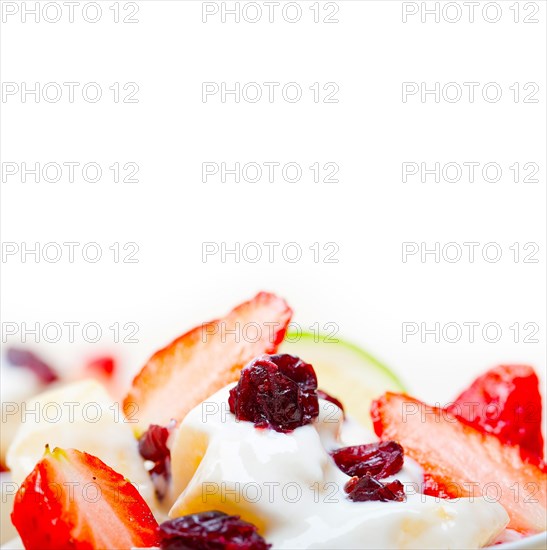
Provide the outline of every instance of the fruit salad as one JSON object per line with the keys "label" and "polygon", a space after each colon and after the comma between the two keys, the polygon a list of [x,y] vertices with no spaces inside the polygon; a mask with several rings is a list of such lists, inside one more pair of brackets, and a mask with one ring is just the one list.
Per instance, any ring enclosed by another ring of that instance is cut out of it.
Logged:
{"label": "fruit salad", "polygon": [[[7,451],[6,464],[15,490],[10,518],[19,536],[2,547],[30,550],[69,550],[156,548],[167,550],[365,549],[480,548],[537,535],[547,529],[547,471],[541,427],[542,404],[537,375],[530,366],[505,364],[487,371],[444,408],[433,407],[405,393],[399,381],[374,359],[352,346],[320,344],[306,338],[300,348],[285,334],[293,312],[282,298],[263,292],[232,310],[226,317],[197,326],[154,354],[134,379],[119,408],[100,381],[85,379],[52,388],[36,396],[28,406],[43,407],[52,403],[65,404],[54,424],[40,419],[21,424]],[[241,327],[253,327],[242,337]]]}

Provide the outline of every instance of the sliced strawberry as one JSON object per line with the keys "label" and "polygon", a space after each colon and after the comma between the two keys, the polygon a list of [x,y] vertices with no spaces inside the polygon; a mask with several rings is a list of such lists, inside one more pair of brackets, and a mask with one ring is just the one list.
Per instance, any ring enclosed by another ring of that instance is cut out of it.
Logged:
{"label": "sliced strawberry", "polygon": [[27,550],[79,550],[110,549],[123,550],[135,547],[150,547],[158,544],[158,525],[146,503],[132,484],[96,457],[76,450],[55,448],[51,453],[47,446],[45,454],[25,480],[16,495],[11,518]]}
{"label": "sliced strawberry", "polygon": [[375,431],[382,439],[399,441],[407,454],[421,465],[425,473],[425,489],[427,493],[452,498],[476,496],[483,496],[490,500],[497,500],[504,506],[510,517],[509,527],[525,534],[542,531],[547,528],[547,475],[536,465],[522,460],[518,447],[503,445],[496,437],[482,433],[461,422],[446,410],[429,406],[403,394],[387,393],[373,403],[371,413]]}
{"label": "sliced strawberry", "polygon": [[138,432],[143,433],[150,424],[167,425],[172,419],[181,420],[192,408],[229,383],[238,380],[241,368],[258,355],[274,353],[283,339],[292,311],[284,300],[272,294],[261,292],[251,300],[240,305],[230,312],[225,318],[200,325],[179,337],[166,347],[155,353],[133,381],[132,387],[124,401],[124,412],[139,422]]}
{"label": "sliced strawberry", "polygon": [[524,365],[501,365],[490,370],[475,380],[447,409],[460,419],[480,431],[494,435],[503,443],[520,446],[524,456],[529,456],[543,459],[543,439],[541,428],[542,405],[538,378],[532,367]]}

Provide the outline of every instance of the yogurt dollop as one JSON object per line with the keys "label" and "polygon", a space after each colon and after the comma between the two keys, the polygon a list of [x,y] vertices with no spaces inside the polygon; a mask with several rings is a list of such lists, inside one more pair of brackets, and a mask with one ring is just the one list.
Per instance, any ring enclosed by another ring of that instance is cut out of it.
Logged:
{"label": "yogurt dollop", "polygon": [[409,459],[405,459],[404,468],[389,480],[397,478],[406,485],[406,502],[349,502],[343,489],[349,477],[339,470],[328,452],[343,445],[371,442],[372,435],[350,424],[348,432],[340,409],[328,401],[320,400],[320,413],[316,421],[286,434],[267,429],[257,429],[251,422],[238,422],[228,408],[228,396],[231,385],[221,390],[196,407],[186,416],[177,430],[171,451],[174,502],[168,514],[172,517],[208,510],[219,510],[229,514],[237,514],[256,525],[263,536],[276,549],[312,549],[345,548],[349,549],[436,548],[481,548],[496,538],[508,523],[508,516],[501,504],[480,498],[451,500],[441,500],[418,493],[422,480],[421,469]]}

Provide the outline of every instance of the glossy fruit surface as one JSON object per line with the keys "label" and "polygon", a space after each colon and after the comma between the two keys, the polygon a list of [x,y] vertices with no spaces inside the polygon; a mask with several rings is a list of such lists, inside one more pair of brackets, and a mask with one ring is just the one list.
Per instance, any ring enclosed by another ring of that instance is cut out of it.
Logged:
{"label": "glossy fruit surface", "polygon": [[242,371],[237,385],[230,390],[229,405],[231,412],[235,414],[236,419],[253,422],[257,428],[271,428],[280,432],[288,432],[310,423],[318,416],[319,410],[317,391],[317,380],[313,367],[299,358],[286,354],[263,355],[250,362]]}
{"label": "glossy fruit surface", "polygon": [[522,459],[518,447],[502,444],[497,437],[483,433],[460,421],[446,410],[429,406],[404,394],[387,393],[373,403],[371,413],[376,434],[383,439],[396,440],[404,447],[405,454],[418,462],[426,474],[426,493],[444,498],[481,497],[496,501],[503,505],[510,517],[509,527],[525,534],[536,533],[547,529],[547,474],[536,465]]}
{"label": "glossy fruit surface", "polygon": [[544,443],[541,429],[542,403],[538,378],[532,367],[524,365],[501,365],[491,369],[476,379],[468,389],[464,390],[448,409],[462,421],[485,433],[495,435],[502,443],[520,446],[523,456],[528,455],[539,459],[543,459]]}
{"label": "glossy fruit surface", "polygon": [[27,550],[60,550],[129,549],[135,547],[149,547],[158,543],[157,523],[149,508],[133,485],[96,457],[76,450],[55,448],[52,452],[47,447],[44,456],[25,480],[16,495],[11,518]]}
{"label": "glossy fruit surface", "polygon": [[403,502],[405,497],[403,484],[397,480],[384,484],[368,474],[360,478],[354,477],[345,485],[345,490],[348,494],[348,498],[354,502],[377,501],[387,502],[392,501]]}
{"label": "glossy fruit surface", "polygon": [[261,292],[252,299],[238,306],[222,319],[202,324],[179,337],[167,346],[154,354],[133,381],[131,389],[124,401],[124,412],[138,420],[137,433],[142,434],[151,424],[166,425],[173,419],[180,421],[189,410],[226,385],[239,379],[240,372],[244,365],[257,356],[266,353],[274,353],[282,340],[291,317],[292,311],[283,299],[269,293]]}
{"label": "glossy fruit surface", "polygon": [[395,474],[399,472],[403,466],[404,458],[404,452],[402,446],[398,443],[394,441],[382,441],[380,442],[340,448],[330,453],[338,467],[347,475],[361,477],[368,474],[378,479],[382,479]]}
{"label": "glossy fruit surface", "polygon": [[271,546],[258,534],[256,526],[242,520],[238,516],[230,515],[217,511],[207,511],[180,517],[160,524],[160,549],[165,550],[268,550]]}

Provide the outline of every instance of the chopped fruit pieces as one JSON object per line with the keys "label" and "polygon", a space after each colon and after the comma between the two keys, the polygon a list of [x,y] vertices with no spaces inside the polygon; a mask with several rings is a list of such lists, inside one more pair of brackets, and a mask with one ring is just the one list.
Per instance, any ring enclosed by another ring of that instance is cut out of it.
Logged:
{"label": "chopped fruit pieces", "polygon": [[354,477],[348,481],[344,489],[348,494],[349,499],[356,502],[371,501],[396,501],[400,502],[405,500],[404,486],[400,481],[396,480],[385,485],[368,474],[360,478]]}
{"label": "chopped fruit pieces", "polygon": [[448,409],[462,421],[485,433],[493,434],[503,443],[511,445],[520,445],[523,456],[530,455],[539,459],[543,459],[543,440],[541,428],[542,405],[538,377],[531,367],[523,365],[501,365],[490,370],[476,379],[457,399]]}
{"label": "chopped fruit pieces", "polygon": [[241,368],[255,357],[264,353],[274,353],[283,338],[292,313],[284,300],[272,294],[262,292],[249,301],[238,306],[223,319],[203,324],[186,333],[155,354],[135,378],[131,389],[124,401],[124,410],[128,415],[137,412],[141,434],[150,424],[167,425],[171,419],[180,420],[195,406],[226,385],[238,380]]}
{"label": "chopped fruit pieces", "polygon": [[331,453],[334,460],[338,467],[347,475],[361,477],[368,474],[376,478],[381,479],[395,474],[401,470],[404,460],[404,452],[402,447],[396,441],[383,441],[381,442],[341,448]]}
{"label": "chopped fruit pieces", "polygon": [[339,400],[326,392],[318,388],[317,392],[318,398],[328,401],[332,403],[341,409],[344,416],[345,418],[345,412],[344,407],[340,400]]}
{"label": "chopped fruit pieces", "polygon": [[271,546],[258,533],[255,525],[241,520],[239,516],[228,515],[218,511],[208,511],[180,517],[163,523],[159,526],[160,538],[160,549],[165,550],[268,550]]}
{"label": "chopped fruit pieces", "polygon": [[109,356],[100,357],[89,362],[86,367],[91,373],[96,373],[101,375],[112,376],[114,372],[115,368],[115,362],[114,358]]}
{"label": "chopped fruit pieces", "polygon": [[13,366],[29,368],[39,379],[43,383],[47,384],[58,380],[58,375],[51,367],[31,351],[18,348],[11,348],[7,350],[7,359]]}
{"label": "chopped fruit pieces", "polygon": [[153,466],[149,471],[151,478],[154,483],[157,495],[160,500],[165,496],[165,489],[171,477],[171,462],[170,451],[167,445],[167,441],[170,434],[169,429],[158,425],[151,425],[147,431],[139,438],[138,445],[140,455],[146,460],[153,462]]}
{"label": "chopped fruit pieces", "polygon": [[254,360],[243,369],[238,384],[230,390],[229,401],[230,411],[235,414],[237,420],[251,421],[259,428],[270,427],[279,432],[288,432],[311,422],[319,413],[317,391],[317,379],[312,366],[291,355],[264,355]]}
{"label": "chopped fruit pieces", "polygon": [[388,393],[373,403],[371,414],[377,435],[384,439],[394,439],[400,442],[408,455],[421,465],[426,475],[426,489],[429,494],[452,498],[478,496],[497,501],[504,506],[510,517],[509,528],[525,534],[543,531],[547,528],[547,474],[536,465],[522,460],[518,447],[503,445],[498,438],[481,432],[461,422],[446,410],[430,406],[403,394]]}
{"label": "chopped fruit pieces", "polygon": [[24,545],[29,550],[51,550],[130,549],[134,547],[149,547],[158,544],[157,523],[148,507],[134,486],[126,479],[94,456],[76,450],[55,448],[51,453],[47,447],[45,454],[25,480],[16,495],[12,515],[12,521],[20,535]]}

